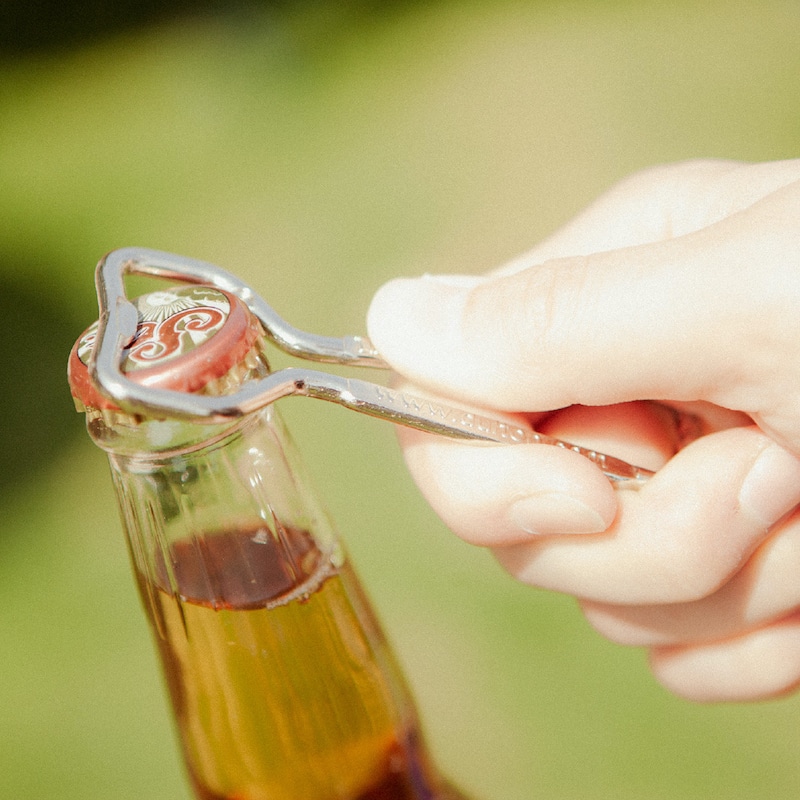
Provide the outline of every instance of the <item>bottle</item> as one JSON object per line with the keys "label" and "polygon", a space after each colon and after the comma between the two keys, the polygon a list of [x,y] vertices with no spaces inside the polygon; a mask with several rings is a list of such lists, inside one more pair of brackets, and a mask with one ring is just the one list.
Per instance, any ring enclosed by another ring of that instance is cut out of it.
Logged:
{"label": "bottle", "polygon": [[[463,796],[439,776],[426,751],[412,698],[332,524],[306,480],[288,434],[273,405],[221,424],[127,414],[97,389],[86,370],[96,334],[96,323],[77,341],[70,355],[69,378],[77,409],[85,412],[89,436],[107,453],[137,585],[159,652],[186,768],[197,800],[463,800]],[[184,285],[138,298],[139,327],[122,364],[126,376],[150,386],[222,396],[269,372],[260,325],[236,296],[212,287]]]}

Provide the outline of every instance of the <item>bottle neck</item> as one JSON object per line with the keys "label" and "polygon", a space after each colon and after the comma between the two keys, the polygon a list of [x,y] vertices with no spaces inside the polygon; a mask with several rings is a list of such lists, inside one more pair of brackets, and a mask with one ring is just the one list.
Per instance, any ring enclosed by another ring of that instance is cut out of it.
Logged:
{"label": "bottle neck", "polygon": [[269,406],[221,427],[166,421],[98,428],[103,438],[129,538],[148,542],[148,549],[170,547],[174,542],[235,528],[253,530],[266,529],[273,538],[280,538],[281,531],[290,529],[306,531],[323,551],[331,551],[337,538],[306,477],[292,441],[274,407]]}
{"label": "bottle neck", "polygon": [[[219,424],[211,424],[202,420],[188,421],[175,418],[154,418],[129,414],[116,408],[88,407],[83,403],[77,403],[85,412],[87,430],[94,443],[110,455],[129,456],[147,460],[151,456],[162,458],[209,446],[248,425],[251,418],[265,419],[270,424],[280,426],[280,421],[274,406],[268,406],[260,411]],[[230,394],[251,381],[261,379],[270,374],[270,367],[260,338],[242,358],[223,374],[204,385],[202,393],[219,397]]]}
{"label": "bottle neck", "polygon": [[112,456],[137,458],[143,460],[168,458],[173,455],[179,455],[209,446],[233,434],[248,422],[245,417],[221,424],[208,424],[172,419],[141,419],[120,412],[88,409],[86,413],[86,425],[88,433],[96,445]]}

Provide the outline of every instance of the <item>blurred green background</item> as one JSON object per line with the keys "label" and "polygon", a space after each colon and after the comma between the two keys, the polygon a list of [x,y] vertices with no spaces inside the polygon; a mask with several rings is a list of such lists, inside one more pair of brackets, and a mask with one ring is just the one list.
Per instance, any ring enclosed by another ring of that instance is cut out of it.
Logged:
{"label": "blurred green background", "polygon": [[[103,252],[128,244],[164,249],[220,263],[250,281],[290,322],[324,334],[362,332],[369,298],[380,284],[396,274],[485,270],[529,247],[618,178],[652,163],[702,156],[763,160],[796,156],[800,147],[800,8],[795,0],[684,2],[469,2],[179,4],[165,11],[132,1],[114,4],[5,4],[0,19],[0,303],[8,332],[0,366],[0,798],[188,800],[151,644],[129,572],[103,456],[88,442],[65,387],[66,354],[73,340],[96,315],[92,269]],[[390,426],[309,400],[288,400],[283,407],[416,691],[434,752],[443,769],[484,800],[800,797],[800,700],[794,698],[758,705],[698,707],[671,697],[650,679],[642,652],[610,646],[588,629],[572,600],[516,585],[488,557],[448,535],[406,477]]]}

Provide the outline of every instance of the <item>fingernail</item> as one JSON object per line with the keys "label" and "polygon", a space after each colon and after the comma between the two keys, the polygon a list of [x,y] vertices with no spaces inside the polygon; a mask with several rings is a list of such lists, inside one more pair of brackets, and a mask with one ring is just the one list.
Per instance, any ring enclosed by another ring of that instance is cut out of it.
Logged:
{"label": "fingernail", "polygon": [[382,356],[397,371],[421,381],[439,383],[447,370],[450,351],[461,349],[461,335],[458,325],[467,293],[457,276],[447,276],[441,281],[438,277],[396,279],[387,283],[376,292],[367,314],[367,334]]}
{"label": "fingernail", "polygon": [[739,494],[739,503],[741,508],[766,527],[770,527],[800,502],[800,460],[777,444],[771,444],[760,453],[743,482]]}
{"label": "fingernail", "polygon": [[581,501],[569,495],[555,492],[548,492],[529,496],[514,503],[509,510],[508,518],[512,525],[531,535],[585,534],[600,533],[608,527],[599,513]]}

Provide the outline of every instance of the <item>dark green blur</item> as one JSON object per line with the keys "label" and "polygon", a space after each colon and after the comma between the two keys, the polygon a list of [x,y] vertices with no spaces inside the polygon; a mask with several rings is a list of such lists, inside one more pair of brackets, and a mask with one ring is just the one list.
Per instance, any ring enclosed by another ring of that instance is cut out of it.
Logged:
{"label": "dark green blur", "polygon": [[[0,308],[6,333],[0,368],[0,797],[34,800],[188,800],[157,669],[131,577],[102,454],[89,443],[65,385],[68,347],[96,314],[92,267],[110,249],[134,244],[216,261],[249,281],[292,323],[325,334],[362,332],[368,300],[379,285],[396,274],[489,269],[532,245],[621,176],[653,163],[703,156],[756,160],[796,157],[800,148],[800,10],[794,2],[587,2],[289,3],[138,3],[20,3],[0,9]],[[671,697],[651,681],[642,653],[606,644],[588,628],[571,600],[519,586],[503,575],[487,554],[454,540],[433,517],[406,476],[390,427],[311,400],[286,400],[284,410],[416,690],[437,759],[478,800],[634,800],[794,798],[800,794],[799,699],[748,706],[697,707]]]}

